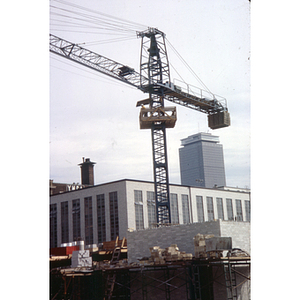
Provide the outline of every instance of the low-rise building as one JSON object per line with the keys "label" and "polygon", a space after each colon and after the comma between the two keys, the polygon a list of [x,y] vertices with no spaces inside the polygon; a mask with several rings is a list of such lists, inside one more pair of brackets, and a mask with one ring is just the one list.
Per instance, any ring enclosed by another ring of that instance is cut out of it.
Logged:
{"label": "low-rise building", "polygon": [[[56,247],[62,244],[82,239],[86,245],[97,244],[107,241],[115,240],[117,236],[126,238],[128,229],[138,230],[156,227],[156,216],[154,186],[154,182],[126,179],[101,184],[50,196],[50,247]],[[170,184],[170,208],[172,224],[186,224],[218,220],[242,222],[250,222],[250,190],[230,188],[205,188]]]}

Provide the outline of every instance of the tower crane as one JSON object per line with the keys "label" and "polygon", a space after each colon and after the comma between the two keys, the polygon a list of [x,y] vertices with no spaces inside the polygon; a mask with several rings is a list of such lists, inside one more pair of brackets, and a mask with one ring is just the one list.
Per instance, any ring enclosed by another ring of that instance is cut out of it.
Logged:
{"label": "tower crane", "polygon": [[166,128],[174,128],[177,119],[175,106],[164,106],[165,100],[199,111],[208,115],[208,124],[211,129],[215,129],[230,126],[230,115],[227,108],[226,99],[204,91],[187,85],[184,87],[176,85],[171,81],[169,64],[165,40],[165,34],[161,31],[155,28],[149,28],[141,32],[137,32],[137,36],[141,39],[140,72],[135,71],[133,68],[93,52],[78,45],[65,40],[54,35],[50,34],[50,52],[54,53],[125,83],[135,87],[148,95],[146,99],[137,102],[137,106],[141,106],[139,121],[141,129],[151,129],[155,194],[157,226],[161,226],[171,223],[169,183],[166,138]]}

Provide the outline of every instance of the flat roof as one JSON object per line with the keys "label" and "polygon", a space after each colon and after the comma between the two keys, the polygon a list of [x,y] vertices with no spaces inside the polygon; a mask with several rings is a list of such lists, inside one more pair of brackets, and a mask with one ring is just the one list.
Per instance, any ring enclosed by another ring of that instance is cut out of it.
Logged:
{"label": "flat roof", "polygon": [[[227,192],[235,192],[246,193],[250,193],[250,189],[234,187],[228,187],[224,186],[220,187],[210,188],[195,186],[183,185],[179,184],[169,183],[170,186],[177,186],[182,187],[193,188],[211,190],[215,190]],[[102,183],[91,186],[85,187],[84,188],[75,190],[67,191],[58,194],[52,195],[50,197],[73,192],[79,191],[84,189],[84,190],[93,188],[110,184],[113,184],[126,181],[137,182],[153,184],[155,182],[151,181],[132,179],[124,178],[126,179],[114,180],[116,181],[106,182]],[[54,182],[53,182],[55,184],[59,184]]]}

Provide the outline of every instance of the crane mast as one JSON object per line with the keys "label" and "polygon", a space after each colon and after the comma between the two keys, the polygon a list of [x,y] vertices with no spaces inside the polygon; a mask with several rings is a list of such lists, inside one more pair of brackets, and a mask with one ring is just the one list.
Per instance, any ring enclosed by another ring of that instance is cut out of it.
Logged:
{"label": "crane mast", "polygon": [[197,92],[189,85],[183,88],[171,82],[169,65],[165,42],[165,34],[154,27],[142,32],[137,32],[137,36],[142,39],[141,46],[140,69],[140,73],[136,72],[133,68],[122,64],[53,35],[50,33],[50,40],[49,51],[111,77],[125,83],[135,87],[148,94],[148,98],[137,102],[137,106],[141,106],[140,115],[140,129],[151,129],[153,160],[153,167],[155,191],[156,212],[157,226],[161,226],[171,223],[169,183],[166,134],[166,128],[174,128],[177,119],[176,106],[164,106],[165,100],[208,114],[208,124],[210,128],[215,129],[230,126],[230,115],[227,108],[226,99],[204,91],[197,87]]}
{"label": "crane mast", "polygon": [[167,154],[166,129],[167,122],[165,118],[169,118],[174,128],[176,120],[176,107],[168,108],[168,111],[171,111],[171,116],[167,115],[164,105],[164,90],[161,85],[165,82],[170,82],[170,73],[165,41],[165,37],[164,33],[154,28],[150,28],[146,31],[137,33],[142,40],[140,68],[141,78],[148,77],[147,81],[141,81],[141,86],[148,91],[149,98],[144,101],[143,105],[149,104],[148,110],[142,106],[140,120],[140,125],[141,129],[151,128],[153,160],[153,167],[155,191],[156,212],[157,224],[159,226],[166,224],[171,223],[170,204],[169,182]]}

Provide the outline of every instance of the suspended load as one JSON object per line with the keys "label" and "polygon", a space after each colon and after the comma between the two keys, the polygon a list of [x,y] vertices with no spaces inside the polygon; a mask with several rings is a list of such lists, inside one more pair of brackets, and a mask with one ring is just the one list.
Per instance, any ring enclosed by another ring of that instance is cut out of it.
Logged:
{"label": "suspended load", "polygon": [[208,124],[211,129],[216,129],[230,126],[230,115],[228,111],[218,111],[220,112],[213,113],[208,115]]}
{"label": "suspended load", "polygon": [[153,123],[157,123],[157,122],[165,124],[165,128],[174,128],[177,119],[176,108],[177,107],[164,107],[148,108],[142,107],[140,111],[140,129],[151,129]]}

